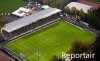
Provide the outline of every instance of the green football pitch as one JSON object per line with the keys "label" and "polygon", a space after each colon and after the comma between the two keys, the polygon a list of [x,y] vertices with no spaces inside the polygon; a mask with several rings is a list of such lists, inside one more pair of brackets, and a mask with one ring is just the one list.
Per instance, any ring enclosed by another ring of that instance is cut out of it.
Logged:
{"label": "green football pitch", "polygon": [[[6,48],[7,47],[11,50],[23,57],[29,61],[38,61],[39,58],[39,61],[49,61],[49,59],[50,59],[55,55],[59,57],[63,56],[62,55],[62,52],[67,52],[71,47],[71,43],[75,40],[86,42],[93,42],[95,40],[95,36],[92,34],[84,30],[82,30],[78,28],[77,28],[74,26],[64,22],[65,21],[60,21],[60,22],[46,28],[31,34],[15,41],[10,42],[6,44]],[[39,53],[40,56],[38,57],[37,53]]]}
{"label": "green football pitch", "polygon": [[26,3],[21,0],[0,0],[0,13],[10,13],[16,10],[20,7],[26,5],[24,4]]}

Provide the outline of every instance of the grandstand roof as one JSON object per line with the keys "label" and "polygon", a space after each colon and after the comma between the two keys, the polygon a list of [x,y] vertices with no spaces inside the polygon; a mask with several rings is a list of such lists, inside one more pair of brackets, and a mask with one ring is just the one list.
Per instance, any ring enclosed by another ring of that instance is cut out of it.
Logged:
{"label": "grandstand roof", "polygon": [[92,8],[92,6],[87,5],[80,3],[76,2],[72,2],[70,3],[65,7],[69,7],[71,9],[73,7],[74,7],[78,10],[81,10],[82,9],[84,13],[87,13],[90,8]]}
{"label": "grandstand roof", "polygon": [[52,15],[61,11],[60,9],[52,8],[50,6],[50,8],[43,10],[40,11],[31,15],[25,17],[17,20],[13,22],[6,24],[2,29],[8,32],[11,32],[15,30],[20,29],[20,28],[28,25],[33,22],[37,22],[36,21],[41,19],[44,18],[45,18]]}

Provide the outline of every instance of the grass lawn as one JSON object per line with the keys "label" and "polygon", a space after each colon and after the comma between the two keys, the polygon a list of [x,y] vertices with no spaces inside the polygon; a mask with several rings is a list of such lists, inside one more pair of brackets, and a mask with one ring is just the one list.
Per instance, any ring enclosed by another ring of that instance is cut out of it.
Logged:
{"label": "grass lawn", "polygon": [[71,43],[75,40],[77,40],[85,42],[91,42],[95,40],[95,36],[88,32],[83,30],[81,30],[69,24],[62,21],[54,25],[50,26],[49,27],[37,32],[31,34],[18,40],[11,42],[5,45],[9,48],[10,48],[10,49],[18,54],[22,53],[23,54],[27,57],[24,57],[29,61],[38,61],[37,50],[39,53],[40,51],[40,59],[39,61],[49,61],[50,57],[51,59],[53,55],[58,55],[56,56],[61,57],[62,52],[65,52],[69,50],[71,46]]}
{"label": "grass lawn", "polygon": [[26,3],[21,0],[0,0],[0,13],[10,13],[16,10],[20,7],[26,5],[24,4]]}
{"label": "grass lawn", "polygon": [[100,2],[100,0],[91,0],[92,2],[96,2],[96,3]]}

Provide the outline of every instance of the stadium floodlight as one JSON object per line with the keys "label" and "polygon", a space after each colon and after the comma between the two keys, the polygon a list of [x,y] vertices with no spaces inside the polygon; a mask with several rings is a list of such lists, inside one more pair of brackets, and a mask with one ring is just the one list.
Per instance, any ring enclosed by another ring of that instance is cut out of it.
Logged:
{"label": "stadium floodlight", "polygon": [[40,53],[38,48],[37,51],[37,57],[38,61],[39,61],[40,57]]}

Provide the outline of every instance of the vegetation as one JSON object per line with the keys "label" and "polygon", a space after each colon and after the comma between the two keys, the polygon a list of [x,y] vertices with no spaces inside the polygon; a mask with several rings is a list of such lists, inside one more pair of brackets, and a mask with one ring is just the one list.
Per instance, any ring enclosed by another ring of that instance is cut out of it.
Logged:
{"label": "vegetation", "polygon": [[93,2],[99,3],[100,1],[100,0],[90,0]]}
{"label": "vegetation", "polygon": [[[62,21],[58,23],[51,26],[49,26],[49,27],[37,32],[33,33],[32,34],[17,40],[13,42],[11,42],[5,45],[8,47],[8,48],[20,55],[20,54],[24,54],[26,56],[21,56],[25,58],[29,61],[49,61],[49,60],[53,61],[52,56],[54,57],[57,56],[57,57],[61,57],[62,52],[64,52],[69,51],[69,50],[71,47],[71,43],[75,40],[79,40],[85,42],[93,42],[95,40],[95,36],[89,32],[86,31],[75,27],[75,26],[69,24],[64,22],[65,21]],[[41,53],[40,54],[39,57],[37,56],[37,52]],[[56,59],[58,58],[54,59],[54,60],[58,60]]]}
{"label": "vegetation", "polygon": [[22,2],[22,0],[0,0],[0,14],[3,13],[10,13],[14,11],[20,7],[25,5],[25,2]]}
{"label": "vegetation", "polygon": [[[6,16],[0,16],[0,34],[2,32],[1,28],[5,25],[4,24],[8,23],[7,22],[6,18],[4,17]],[[0,38],[1,39],[2,39],[1,35]]]}
{"label": "vegetation", "polygon": [[100,17],[99,19],[100,15],[100,8],[96,9],[90,8],[92,9],[88,10],[88,13],[84,13],[82,9],[81,11],[78,10],[74,7],[70,9],[67,7],[66,6],[65,10],[67,13],[72,15],[76,17],[77,15],[79,19],[85,22],[89,23],[89,25],[99,30],[100,30]]}
{"label": "vegetation", "polygon": [[[100,30],[100,7],[97,9],[91,9],[89,10],[86,20],[87,18],[86,22],[90,24],[90,25],[95,27],[96,29]],[[87,20],[88,20],[88,21],[87,22]]]}
{"label": "vegetation", "polygon": [[[66,5],[70,2],[74,1],[76,0],[35,0],[37,1],[41,3],[46,4],[52,7],[56,7],[62,9],[63,10],[65,6]],[[34,1],[34,0],[33,0],[33,1]]]}
{"label": "vegetation", "polygon": [[0,24],[1,26],[7,23],[7,21],[5,17],[6,16],[0,16]]}
{"label": "vegetation", "polygon": [[[94,49],[94,48],[90,43],[86,42],[79,41],[75,41],[72,43],[71,50],[70,48],[69,53],[75,54],[79,53],[77,54],[90,53],[91,52],[92,53]],[[92,61],[92,59],[90,59],[78,58],[79,59],[74,58],[74,59],[71,60],[74,61]]]}
{"label": "vegetation", "polygon": [[3,40],[4,39],[0,34],[0,40]]}
{"label": "vegetation", "polygon": [[94,60],[95,61],[99,61],[100,59],[100,33],[93,45],[95,46],[94,53],[96,54]]}
{"label": "vegetation", "polygon": [[[93,50],[94,52],[94,46],[88,42],[77,41],[73,41],[71,47],[72,48],[68,51],[66,52],[69,54],[78,54],[89,53],[91,53],[89,52],[94,53]],[[74,58],[70,61],[94,61],[94,60],[90,58],[86,59],[82,58]],[[58,56],[53,56],[51,60],[49,61],[66,61],[64,59],[60,58],[56,57]]]}

